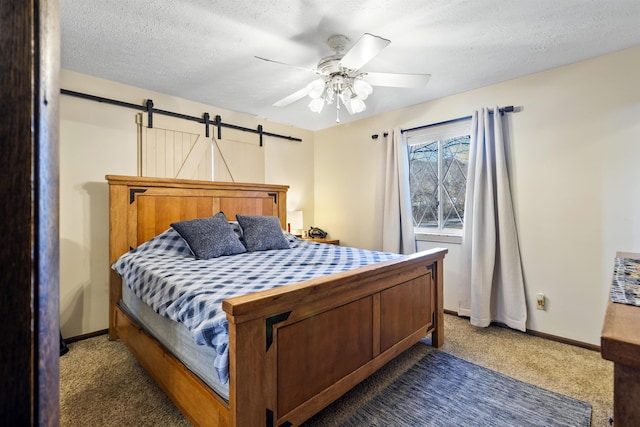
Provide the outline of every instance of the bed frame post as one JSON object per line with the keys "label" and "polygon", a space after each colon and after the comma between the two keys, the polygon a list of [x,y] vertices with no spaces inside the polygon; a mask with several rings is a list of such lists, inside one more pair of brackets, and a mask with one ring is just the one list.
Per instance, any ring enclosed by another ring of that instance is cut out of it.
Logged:
{"label": "bed frame post", "polygon": [[432,346],[439,348],[444,344],[444,313],[443,290],[443,275],[444,273],[443,258],[439,258],[434,263],[434,267],[433,271],[435,275],[434,281],[435,283],[435,327],[432,333]]}
{"label": "bed frame post", "polygon": [[266,343],[265,322],[261,319],[255,319],[251,321],[238,324],[234,323],[233,319],[229,319],[229,371],[230,377],[229,390],[230,426],[258,426],[265,425],[268,395],[275,392],[268,386],[266,377],[268,370],[266,365],[265,352]]}
{"label": "bed frame post", "polygon": [[[128,186],[112,184],[109,187],[110,208],[109,217],[109,268],[118,258],[118,257],[129,250],[127,239],[128,235],[127,230],[127,206],[129,201]],[[115,271],[110,268],[109,281],[109,339],[114,340],[118,338],[115,320],[115,308],[122,296],[121,282],[121,278]]]}

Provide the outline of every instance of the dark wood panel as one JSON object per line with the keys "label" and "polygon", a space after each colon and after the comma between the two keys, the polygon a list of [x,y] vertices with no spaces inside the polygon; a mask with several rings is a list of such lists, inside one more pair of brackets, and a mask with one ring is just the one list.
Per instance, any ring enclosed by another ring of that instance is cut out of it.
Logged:
{"label": "dark wood panel", "polygon": [[4,292],[0,300],[0,349],[0,376],[2,380],[0,395],[0,425],[12,426],[35,425],[58,425],[59,354],[58,185],[58,105],[59,37],[57,1],[1,1],[0,6],[0,58],[0,139],[2,146],[0,169],[1,230],[5,240],[0,247],[0,277]]}
{"label": "dark wood panel", "polygon": [[372,359],[373,347],[373,306],[372,297],[367,297],[304,320],[277,329],[278,414],[284,414],[299,405]]}
{"label": "dark wood panel", "polygon": [[616,427],[635,426],[640,426],[640,406],[637,399],[640,395],[640,370],[634,367],[625,365],[620,363],[614,363],[614,419]]}
{"label": "dark wood panel", "polygon": [[386,350],[421,327],[431,323],[432,302],[431,281],[431,274],[426,274],[410,281],[381,292],[380,301],[381,318],[380,322],[381,334],[380,342],[381,352]]}

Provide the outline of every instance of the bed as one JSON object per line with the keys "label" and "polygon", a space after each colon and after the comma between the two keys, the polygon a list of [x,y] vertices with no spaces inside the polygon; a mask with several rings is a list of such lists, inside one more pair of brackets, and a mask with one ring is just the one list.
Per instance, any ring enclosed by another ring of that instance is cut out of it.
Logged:
{"label": "bed", "polygon": [[[122,340],[139,361],[190,422],[198,426],[289,426],[301,424],[425,336],[431,334],[433,346],[440,347],[444,341],[442,288],[444,249],[436,249],[254,293],[225,299],[222,304],[228,323],[228,395],[222,396],[184,363],[127,308],[123,300],[123,279],[110,268],[109,338]],[[108,175],[109,193],[109,267],[124,254],[164,232],[173,222],[212,216],[222,211],[230,221],[238,215],[276,216],[285,230],[287,186],[133,177]],[[339,331],[328,338],[328,330]]]}

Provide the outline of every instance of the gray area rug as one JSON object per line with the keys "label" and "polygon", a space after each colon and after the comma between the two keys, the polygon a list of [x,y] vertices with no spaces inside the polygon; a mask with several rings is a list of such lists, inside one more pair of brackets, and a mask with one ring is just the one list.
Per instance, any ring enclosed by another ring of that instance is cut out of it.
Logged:
{"label": "gray area rug", "polygon": [[412,367],[349,417],[342,425],[347,426],[387,427],[392,426],[489,426],[493,427],[560,426],[590,426],[591,404],[543,389],[474,364],[435,349],[421,359]]}

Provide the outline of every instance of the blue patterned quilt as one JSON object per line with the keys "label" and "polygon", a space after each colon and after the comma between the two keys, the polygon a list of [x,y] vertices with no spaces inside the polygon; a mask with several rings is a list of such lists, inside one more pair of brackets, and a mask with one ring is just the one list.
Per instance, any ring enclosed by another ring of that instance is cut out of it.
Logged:
{"label": "blue patterned quilt", "polygon": [[111,266],[139,298],[154,309],[158,314],[187,326],[197,344],[213,347],[217,354],[214,366],[222,383],[228,383],[228,323],[221,304],[224,299],[247,294],[356,268],[400,257],[398,254],[370,251],[306,241],[285,233],[292,249],[252,252],[206,260],[196,260],[183,238],[171,228],[122,256]]}

